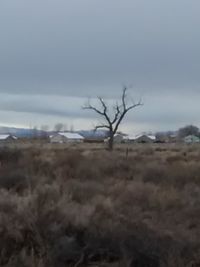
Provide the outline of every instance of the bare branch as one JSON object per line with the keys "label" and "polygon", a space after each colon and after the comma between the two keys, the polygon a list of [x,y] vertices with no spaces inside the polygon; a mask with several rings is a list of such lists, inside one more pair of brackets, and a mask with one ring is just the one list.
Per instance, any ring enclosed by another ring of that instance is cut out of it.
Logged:
{"label": "bare branch", "polygon": [[89,103],[82,107],[82,108],[86,110],[93,110],[97,113],[101,115],[104,115],[104,112],[103,112],[90,104],[90,102],[87,102]]}
{"label": "bare branch", "polygon": [[108,112],[107,111],[107,107],[104,101],[101,97],[98,97],[98,98],[101,103],[104,110],[104,113]]}
{"label": "bare branch", "polygon": [[109,125],[110,127],[111,125],[112,124],[108,114],[107,113],[108,109],[106,104],[102,98],[100,97],[97,98],[100,100],[100,101],[102,105],[103,109],[103,114]]}
{"label": "bare branch", "polygon": [[120,119],[118,119],[113,131],[114,131],[114,135],[116,133],[120,124],[128,111],[130,111],[130,110],[143,105],[139,100],[139,102],[128,107],[126,107],[126,104],[124,105],[125,102],[122,97],[123,105],[123,107],[124,109],[119,118]]}
{"label": "bare branch", "polygon": [[95,131],[97,131],[99,129],[103,129],[104,128],[109,129],[111,128],[107,125],[102,125],[104,124],[95,126]]}
{"label": "bare branch", "polygon": [[100,97],[98,97],[99,100],[102,106],[103,110],[101,110],[90,104],[90,101],[88,101],[88,104],[84,106],[83,105],[83,109],[92,110],[99,114],[99,115],[104,116],[109,125],[110,126],[111,126],[111,122],[108,114],[107,113],[107,109],[108,109],[106,104],[102,98]]}
{"label": "bare branch", "polygon": [[118,119],[119,116],[121,112],[120,107],[117,102],[115,108],[114,106],[115,113],[114,118],[111,123],[113,124],[111,125],[115,124],[115,123]]}
{"label": "bare branch", "polygon": [[127,89],[126,85],[123,89],[122,98],[122,104],[125,111],[126,108],[126,93]]}
{"label": "bare branch", "polygon": [[126,112],[128,112],[130,110],[135,108],[139,106],[143,106],[143,103],[139,101],[138,103],[132,105],[127,108],[126,107]]}

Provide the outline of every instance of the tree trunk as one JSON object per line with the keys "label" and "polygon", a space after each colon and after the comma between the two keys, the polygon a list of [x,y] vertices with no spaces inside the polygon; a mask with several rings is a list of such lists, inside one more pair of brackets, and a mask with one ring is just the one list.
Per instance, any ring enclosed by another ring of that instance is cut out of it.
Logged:
{"label": "tree trunk", "polygon": [[109,139],[108,146],[108,148],[111,152],[113,149],[114,137],[113,133],[111,133]]}

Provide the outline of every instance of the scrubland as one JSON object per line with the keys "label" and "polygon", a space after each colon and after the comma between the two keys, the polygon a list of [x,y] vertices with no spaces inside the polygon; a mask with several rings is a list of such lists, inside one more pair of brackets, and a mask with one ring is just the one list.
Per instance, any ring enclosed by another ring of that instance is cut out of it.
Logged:
{"label": "scrubland", "polygon": [[117,146],[113,152],[106,151],[101,145],[96,146],[84,144],[66,147],[58,146],[38,146],[23,148],[0,148],[0,266],[9,267],[90,267],[196,267],[200,266],[200,146],[170,145],[147,145],[130,145],[128,154],[126,150],[127,145]]}

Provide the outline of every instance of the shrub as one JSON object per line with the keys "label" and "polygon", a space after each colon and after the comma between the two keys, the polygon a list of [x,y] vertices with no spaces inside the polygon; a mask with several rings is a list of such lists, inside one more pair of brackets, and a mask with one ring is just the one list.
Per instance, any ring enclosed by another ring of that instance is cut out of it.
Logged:
{"label": "shrub", "polygon": [[21,191],[28,187],[31,183],[31,182],[25,175],[20,172],[12,173],[12,172],[7,174],[5,173],[0,174],[0,188],[3,188],[8,190],[12,190],[20,192]]}
{"label": "shrub", "polygon": [[168,267],[177,266],[186,267],[199,265],[200,237],[200,171],[198,147],[192,147],[192,151],[187,147],[164,145],[146,147],[135,144],[130,148],[128,158],[125,154],[125,145],[110,153],[89,144],[81,144],[76,147],[71,146],[47,147],[40,148],[30,147],[26,149],[14,150],[5,149],[5,155],[1,149],[0,156],[3,163],[0,168],[0,266],[8,267],[21,266],[43,267],[70,266],[105,266],[109,267],[140,266]]}
{"label": "shrub", "polygon": [[21,158],[22,154],[21,150],[17,149],[12,149],[4,147],[0,149],[0,162],[14,162],[16,163]]}

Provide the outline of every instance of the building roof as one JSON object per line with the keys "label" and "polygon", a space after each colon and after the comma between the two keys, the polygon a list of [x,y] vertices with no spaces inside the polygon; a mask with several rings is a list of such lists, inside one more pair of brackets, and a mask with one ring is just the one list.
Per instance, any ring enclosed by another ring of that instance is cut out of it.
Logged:
{"label": "building roof", "polygon": [[194,135],[187,135],[189,136],[185,136],[185,138],[200,138],[198,136]]}
{"label": "building roof", "polygon": [[133,135],[127,135],[126,137],[125,135],[123,139],[126,140],[135,140],[137,138]]}
{"label": "building roof", "polygon": [[152,140],[156,140],[156,136],[152,135],[142,134],[134,137],[136,138],[134,139],[138,139],[142,137],[146,137]]}
{"label": "building roof", "polygon": [[156,136],[152,135],[148,135],[146,136],[153,140],[156,140]]}
{"label": "building roof", "polygon": [[77,133],[67,132],[61,132],[57,133],[55,135],[51,135],[50,138],[51,138],[56,135],[58,135],[66,137],[68,139],[79,140],[83,140],[84,138],[84,137]]}
{"label": "building roof", "polygon": [[5,140],[9,137],[13,137],[11,138],[16,139],[18,138],[9,134],[0,134],[0,140]]}
{"label": "building roof", "polygon": [[184,140],[186,141],[189,140],[187,141],[192,140],[199,141],[200,139],[198,136],[193,135],[189,135],[183,138],[185,139]]}
{"label": "building roof", "polygon": [[138,135],[128,135],[123,137],[124,140],[136,140],[142,137],[146,137],[152,140],[156,140],[156,136],[152,135],[142,134]]}
{"label": "building roof", "polygon": [[84,137],[77,133],[66,132],[64,133],[59,133],[69,139],[82,139],[80,140],[84,139]]}

